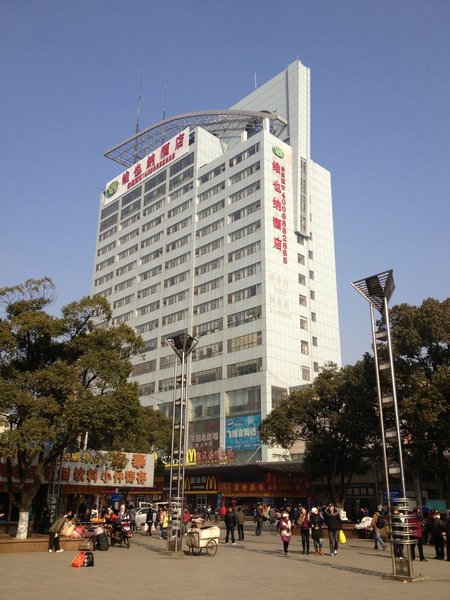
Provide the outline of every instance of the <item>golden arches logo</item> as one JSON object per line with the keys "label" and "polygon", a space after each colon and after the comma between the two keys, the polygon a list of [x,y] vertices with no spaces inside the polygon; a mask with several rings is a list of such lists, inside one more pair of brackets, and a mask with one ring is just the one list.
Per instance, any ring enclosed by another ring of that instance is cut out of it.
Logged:
{"label": "golden arches logo", "polygon": [[190,464],[195,465],[197,462],[197,458],[196,449],[194,448],[192,449],[188,449],[187,452],[187,457],[186,464]]}
{"label": "golden arches logo", "polygon": [[190,491],[191,489],[191,479],[190,477],[186,477],[184,483],[184,491]]}
{"label": "golden arches logo", "polygon": [[205,489],[205,491],[211,490],[212,491],[216,491],[217,489],[217,484],[215,476],[208,476],[206,480]]}

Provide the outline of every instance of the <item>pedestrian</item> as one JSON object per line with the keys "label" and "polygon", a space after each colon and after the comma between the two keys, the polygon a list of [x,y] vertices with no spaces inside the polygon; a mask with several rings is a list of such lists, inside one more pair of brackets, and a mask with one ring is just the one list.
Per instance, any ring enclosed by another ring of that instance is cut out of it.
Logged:
{"label": "pedestrian", "polygon": [[405,558],[403,551],[404,546],[402,542],[404,538],[403,538],[405,519],[403,515],[399,510],[398,507],[394,507],[392,515],[392,536],[394,541],[393,543],[394,557],[400,560],[406,559]]}
{"label": "pedestrian", "polygon": [[297,522],[300,527],[301,540],[302,546],[302,554],[309,554],[310,550],[310,529],[311,525],[310,522],[309,515],[305,507],[300,507],[300,514]]}
{"label": "pedestrian", "polygon": [[255,519],[256,525],[255,534],[256,536],[260,536],[262,532],[263,516],[263,511],[262,507],[260,503],[258,503],[255,513]]}
{"label": "pedestrian", "polygon": [[289,514],[285,512],[282,514],[282,518],[278,524],[278,529],[283,545],[284,554],[287,555],[292,533],[292,527],[291,522],[289,518]]}
{"label": "pedestrian", "polygon": [[276,514],[275,510],[273,506],[269,506],[268,515],[269,531],[273,533],[275,532],[276,533],[275,525],[276,521]]}
{"label": "pedestrian", "polygon": [[[42,510],[41,519],[39,525],[39,532],[43,534],[48,534],[51,523],[51,514],[49,509],[46,505]],[[1,515],[0,513],[0,517],[1,519]]]}
{"label": "pedestrian", "polygon": [[450,515],[448,515],[445,524],[446,545],[446,549],[447,561],[450,561]]}
{"label": "pedestrian", "polygon": [[224,518],[226,529],[226,534],[225,543],[228,544],[230,535],[231,537],[232,545],[236,545],[235,538],[236,519],[236,515],[233,511],[232,507],[230,506]]}
{"label": "pedestrian", "polygon": [[432,537],[432,541],[434,545],[435,549],[436,556],[434,558],[438,560],[444,560],[444,544],[445,526],[443,521],[442,521],[440,513],[437,511],[433,514],[432,531],[431,529]]}
{"label": "pedestrian", "polygon": [[316,556],[317,555],[323,556],[323,530],[322,528],[324,521],[317,507],[313,507],[310,513],[309,518],[311,526],[311,535],[313,540],[315,552]]}
{"label": "pedestrian", "polygon": [[236,517],[238,536],[239,541],[243,541],[244,539],[244,530],[245,516],[244,511],[243,511],[241,506],[238,506]]}
{"label": "pedestrian", "polygon": [[191,515],[188,507],[185,507],[183,514],[183,533],[186,534],[190,524],[191,520]]}
{"label": "pedestrian", "polygon": [[379,509],[377,508],[372,517],[371,527],[373,532],[374,542],[374,549],[378,551],[378,544],[385,551],[385,544],[382,538],[382,532],[386,526],[385,521]]}
{"label": "pedestrian", "polygon": [[48,552],[51,553],[54,551],[59,553],[65,551],[60,548],[59,537],[63,527],[73,519],[73,515],[72,511],[69,511],[64,515],[55,520],[55,522],[50,526],[49,531],[49,537]]}
{"label": "pedestrian", "polygon": [[340,518],[338,509],[334,505],[333,503],[330,503],[324,514],[325,520],[328,530],[329,541],[330,551],[330,556],[337,556],[338,551],[339,539],[339,532],[342,528],[342,522]]}
{"label": "pedestrian", "polygon": [[[423,519],[418,508],[417,508],[412,511],[413,517],[412,524],[414,529],[413,530],[412,537],[416,539],[420,562],[426,562],[423,551]],[[411,554],[412,560],[415,560],[415,548],[416,544],[411,544]]]}
{"label": "pedestrian", "polygon": [[128,513],[130,521],[131,530],[134,532],[136,529],[136,508],[135,510],[133,503],[129,505]]}

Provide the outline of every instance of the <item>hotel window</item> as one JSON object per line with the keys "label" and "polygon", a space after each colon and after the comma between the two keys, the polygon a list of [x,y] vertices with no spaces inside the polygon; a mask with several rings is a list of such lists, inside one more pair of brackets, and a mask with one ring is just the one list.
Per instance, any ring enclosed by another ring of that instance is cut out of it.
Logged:
{"label": "hotel window", "polygon": [[234,364],[227,365],[227,376],[228,378],[240,376],[258,372],[262,370],[262,358],[258,358],[251,360]]}
{"label": "hotel window", "polygon": [[194,350],[192,354],[192,360],[193,362],[210,358],[216,356],[222,355],[223,349],[223,342],[218,342],[207,346],[203,346]]}
{"label": "hotel window", "polygon": [[162,324],[163,326],[178,322],[183,320],[188,317],[187,316],[188,312],[187,309],[180,311],[162,317]]}
{"label": "hotel window", "polygon": [[133,254],[138,251],[138,245],[136,244],[124,250],[116,255],[118,256],[118,260],[121,260]]}
{"label": "hotel window", "polygon": [[227,341],[227,351],[229,353],[249,348],[255,347],[262,344],[262,332],[260,331],[245,335],[234,338]]}
{"label": "hotel window", "polygon": [[212,290],[217,289],[222,286],[223,279],[224,278],[220,277],[202,284],[194,287],[194,295],[200,295],[204,293],[208,292]]}
{"label": "hotel window", "polygon": [[159,265],[139,275],[139,281],[144,281],[152,277],[154,277],[162,272],[162,265]]}
{"label": "hotel window", "polygon": [[253,145],[247,149],[229,160],[229,166],[232,167],[238,164],[246,159],[251,156],[255,154],[259,151],[260,147],[260,143],[256,143],[258,144]]}
{"label": "hotel window", "polygon": [[229,195],[230,205],[242,199],[247,197],[260,189],[261,185],[259,180],[245,187],[234,193]]}
{"label": "hotel window", "polygon": [[316,322],[316,314],[315,312],[311,312],[311,321]]}
{"label": "hotel window", "polygon": [[312,340],[313,346],[318,346],[318,341],[317,337],[314,337],[313,335]]}
{"label": "hotel window", "polygon": [[182,237],[166,245],[166,253],[168,253],[176,249],[180,248],[189,243],[191,238],[191,234]]}
{"label": "hotel window", "polygon": [[314,280],[314,272],[310,270],[309,273],[309,278],[312,280]]}
{"label": "hotel window", "polygon": [[177,357],[176,354],[171,353],[173,354],[171,354],[167,356],[161,357],[159,365],[159,368],[162,369],[173,367],[175,365]]}
{"label": "hotel window", "polygon": [[209,234],[213,233],[218,230],[224,226],[224,220],[223,218],[210,224],[196,231],[196,237],[197,239],[205,236]]}
{"label": "hotel window", "polygon": [[307,319],[301,317],[300,320],[300,328],[303,330],[307,330],[308,328]]}
{"label": "hotel window", "polygon": [[151,361],[146,361],[133,366],[132,373],[133,377],[134,376],[142,375],[147,373],[154,372],[156,369],[156,360],[149,360]]}
{"label": "hotel window", "polygon": [[166,185],[164,182],[164,184],[157,188],[153,190],[149,193],[144,196],[144,203],[143,205],[144,207],[160,198],[164,196],[166,191]]}
{"label": "hotel window", "polygon": [[121,267],[116,270],[116,276],[118,276],[123,275],[123,274],[132,270],[136,267],[137,261],[135,260]]}
{"label": "hotel window", "polygon": [[310,298],[311,300],[315,300],[315,291],[311,290],[310,291]]}
{"label": "hotel window", "polygon": [[254,173],[260,170],[260,163],[259,161],[240,171],[229,178],[230,185],[233,185],[246,178],[250,176]]}
{"label": "hotel window", "polygon": [[166,172],[162,171],[150,179],[146,181],[144,189],[144,193],[156,187],[165,181],[166,177]]}
{"label": "hotel window", "polygon": [[164,204],[164,199],[160,199],[149,206],[143,210],[143,217],[145,217],[161,209]]}
{"label": "hotel window", "polygon": [[227,316],[227,327],[230,328],[239,326],[246,323],[261,319],[262,311],[260,306],[252,308]]}
{"label": "hotel window", "polygon": [[308,355],[309,353],[309,345],[307,341],[302,340],[301,343],[301,353],[305,355]]}
{"label": "hotel window", "polygon": [[112,288],[109,288],[105,290],[94,294],[94,296],[105,297],[107,297],[111,295],[112,293]]}
{"label": "hotel window", "polygon": [[114,256],[102,261],[96,265],[96,271],[100,271],[109,266],[115,262],[115,258]]}
{"label": "hotel window", "polygon": [[136,326],[136,331],[139,335],[148,331],[151,331],[158,328],[159,324],[159,320],[155,319],[142,325]]}
{"label": "hotel window", "polygon": [[306,296],[302,295],[299,295],[299,304],[303,306],[306,306],[307,302]]}
{"label": "hotel window", "polygon": [[160,215],[142,226],[142,232],[148,231],[149,230],[161,224],[163,220],[163,217],[164,216]]}
{"label": "hotel window", "polygon": [[114,287],[114,291],[122,291],[133,286],[135,281],[135,276],[131,278],[126,280],[115,285]]}
{"label": "hotel window", "polygon": [[246,206],[235,212],[230,214],[228,218],[228,223],[232,223],[249,215],[255,212],[261,208],[261,202],[262,201],[258,200],[251,204]]}
{"label": "hotel window", "polygon": [[188,217],[171,225],[167,228],[167,235],[171,235],[189,226],[191,222],[191,217]]}
{"label": "hotel window", "polygon": [[193,189],[193,181],[190,181],[185,185],[176,190],[172,193],[169,196],[169,202],[172,202],[179,197],[189,192]]}
{"label": "hotel window", "polygon": [[223,330],[223,319],[219,318],[211,321],[194,326],[193,333],[194,337],[200,337]]}
{"label": "hotel window", "polygon": [[142,316],[146,314],[148,314],[157,310],[160,308],[160,301],[158,300],[154,302],[144,306],[137,309],[137,312],[138,316]]}
{"label": "hotel window", "polygon": [[170,167],[169,174],[170,177],[178,173],[190,165],[193,164],[194,160],[194,154],[192,151],[191,153],[186,156],[185,156],[176,162]]}
{"label": "hotel window", "polygon": [[99,278],[95,279],[94,285],[97,286],[101,285],[112,279],[114,277],[114,273],[112,272],[110,272],[106,274]]}
{"label": "hotel window", "polygon": [[164,280],[164,288],[170,287],[177,284],[187,280],[190,271],[186,271]]}
{"label": "hotel window", "polygon": [[136,229],[119,238],[119,244],[122,245],[128,241],[139,235],[139,228]]}
{"label": "hotel window", "polygon": [[310,261],[311,260],[313,260],[313,251],[309,251],[308,253]]}
{"label": "hotel window", "polygon": [[251,298],[261,293],[261,284],[250,286],[244,289],[228,294],[227,300],[228,304],[234,303]]}
{"label": "hotel window", "polygon": [[169,180],[169,192],[170,192],[176,187],[177,187],[193,177],[193,171],[194,173],[193,167],[190,167],[190,168]]}
{"label": "hotel window", "polygon": [[220,297],[201,304],[195,305],[193,309],[193,315],[197,315],[206,313],[221,307],[223,303],[223,299],[224,298]]}
{"label": "hotel window", "polygon": [[159,292],[161,286],[160,282],[155,284],[149,287],[142,289],[140,289],[137,293],[137,299],[141,299],[148,296],[153,294]]}
{"label": "hotel window", "polygon": [[128,204],[139,198],[141,195],[142,188],[143,187],[139,186],[134,189],[128,193],[123,196],[121,206],[124,207]]}
{"label": "hotel window", "polygon": [[225,181],[222,181],[204,192],[198,195],[198,199],[199,203],[201,203],[205,201],[211,197],[219,193],[224,190],[225,190],[226,184],[225,186]]}
{"label": "hotel window", "polygon": [[261,247],[261,243],[262,242],[258,241],[254,243],[239,249],[235,251],[228,254],[228,262],[233,262],[242,258],[244,258],[256,252],[260,251]]}
{"label": "hotel window", "polygon": [[222,257],[219,258],[214,260],[195,268],[195,275],[197,276],[203,274],[221,267],[223,261]]}
{"label": "hotel window", "polygon": [[112,319],[112,325],[115,326],[120,325],[118,324],[124,323],[130,320],[131,320],[132,316],[133,316],[133,312],[127,312]]}
{"label": "hotel window", "polygon": [[102,221],[101,220],[99,231],[102,232],[118,222],[118,213],[117,213]]}
{"label": "hotel window", "polygon": [[225,200],[223,199],[213,204],[201,211],[197,213],[198,220],[201,220],[221,210],[225,207]]}
{"label": "hotel window", "polygon": [[163,306],[169,306],[181,301],[185,300],[188,296],[188,290],[184,290],[180,292],[164,298],[163,301]]}
{"label": "hotel window", "polygon": [[185,263],[189,260],[190,260],[190,252],[183,254],[176,257],[168,261],[166,261],[165,266],[165,270],[169,270],[170,269],[178,266]]}
{"label": "hotel window", "polygon": [[172,376],[171,378],[160,380],[158,383],[158,391],[160,392],[173,390],[174,388],[174,380]]}
{"label": "hotel window", "polygon": [[138,393],[139,397],[149,396],[155,393],[155,382],[150,382],[152,383],[148,383],[141,385],[138,386]]}
{"label": "hotel window", "polygon": [[128,206],[123,209],[122,209],[120,218],[123,219],[129,215],[136,212],[136,211],[140,210],[141,204],[141,202],[142,201],[138,200]]}
{"label": "hotel window", "polygon": [[185,201],[180,204],[172,209],[169,210],[167,214],[168,214],[168,218],[171,218],[183,212],[188,209],[192,206],[192,198],[190,199]]}
{"label": "hotel window", "polygon": [[225,163],[222,163],[222,164],[216,167],[212,170],[201,176],[198,181],[200,185],[205,183],[209,181],[215,177],[219,175],[225,171]]}
{"label": "hotel window", "polygon": [[141,258],[141,265],[147,264],[147,263],[157,259],[158,258],[163,255],[163,250],[162,248],[158,248],[158,249],[146,255]]}
{"label": "hotel window", "polygon": [[207,244],[200,247],[197,247],[195,251],[195,255],[196,257],[207,254],[223,246],[224,238],[222,237],[217,239],[216,239]]}
{"label": "hotel window", "polygon": [[228,274],[228,282],[230,283],[234,281],[238,281],[245,278],[253,275],[261,271],[261,263],[256,263],[232,272]]}
{"label": "hotel window", "polygon": [[133,224],[139,220],[140,220],[140,213],[136,213],[136,214],[121,222],[120,225],[121,229],[124,229]]}
{"label": "hotel window", "polygon": [[191,384],[195,385],[221,380],[222,378],[222,367],[217,367],[217,368],[200,371],[192,374],[191,379]]}
{"label": "hotel window", "polygon": [[305,265],[305,256],[301,254],[296,255],[298,256],[298,263],[302,265]]}
{"label": "hotel window", "polygon": [[310,376],[310,369],[307,367],[302,367],[302,379],[305,381],[310,381],[311,377]]}
{"label": "hotel window", "polygon": [[147,238],[141,242],[141,249],[143,249],[155,243],[161,239],[163,235],[163,231],[159,231],[159,232]]}
{"label": "hotel window", "polygon": [[313,366],[314,372],[319,372],[319,363],[315,362],[314,361]]}
{"label": "hotel window", "polygon": [[229,234],[228,239],[230,243],[238,240],[257,231],[261,229],[261,221],[259,220],[251,224],[237,230]]}
{"label": "hotel window", "polygon": [[104,219],[109,216],[117,212],[119,207],[119,200],[116,201],[110,204],[101,211],[101,214],[100,219]]}
{"label": "hotel window", "polygon": [[297,243],[301,245],[304,245],[304,237],[300,234],[296,234],[297,239]]}
{"label": "hotel window", "polygon": [[116,226],[111,229],[103,233],[98,236],[98,240],[99,242],[109,238],[113,236],[116,232],[117,234],[117,226]]}
{"label": "hotel window", "polygon": [[113,309],[116,309],[129,304],[134,300],[134,293],[130,295],[126,296],[117,300],[113,302]]}
{"label": "hotel window", "polygon": [[305,275],[301,274],[298,275],[298,280],[299,284],[304,285],[306,285],[306,280]]}
{"label": "hotel window", "polygon": [[153,338],[144,342],[144,352],[151,351],[152,351],[158,348],[157,343],[158,339],[157,338]]}
{"label": "hotel window", "polygon": [[101,256],[105,254],[115,248],[116,244],[116,242],[114,241],[99,249],[98,248],[97,255],[97,256]]}
{"label": "hotel window", "polygon": [[241,389],[226,392],[226,416],[230,416],[248,414],[259,414],[261,409],[261,395],[260,386]]}

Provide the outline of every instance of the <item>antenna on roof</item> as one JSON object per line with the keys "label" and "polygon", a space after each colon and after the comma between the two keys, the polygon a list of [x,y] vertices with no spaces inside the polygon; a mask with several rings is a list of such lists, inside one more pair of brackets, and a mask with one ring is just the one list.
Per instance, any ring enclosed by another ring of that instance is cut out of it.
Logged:
{"label": "antenna on roof", "polygon": [[137,135],[140,129],[140,112],[141,104],[142,86],[143,70],[141,67],[140,79],[139,92],[137,110],[136,128],[135,132],[136,134],[134,152],[134,159],[136,163],[138,160],[138,144]]}
{"label": "antenna on roof", "polygon": [[166,118],[166,111],[167,93],[167,84],[165,84],[164,87],[163,106],[163,120],[167,119]]}
{"label": "antenna on roof", "polygon": [[254,76],[254,88],[256,91],[257,87],[257,76],[255,71]]}

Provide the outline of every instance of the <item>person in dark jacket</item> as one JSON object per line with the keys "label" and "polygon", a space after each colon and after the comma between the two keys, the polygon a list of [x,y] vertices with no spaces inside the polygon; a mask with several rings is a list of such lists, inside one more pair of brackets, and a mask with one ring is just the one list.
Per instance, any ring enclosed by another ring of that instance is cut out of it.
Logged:
{"label": "person in dark jacket", "polygon": [[244,532],[245,516],[244,511],[243,511],[241,506],[239,506],[237,510],[236,516],[238,535],[238,539],[241,541],[245,540],[244,539]]}
{"label": "person in dark jacket", "polygon": [[339,532],[342,528],[342,521],[341,521],[338,509],[333,505],[335,504],[330,504],[324,514],[325,522],[327,526],[329,539],[330,553],[331,556],[336,556],[337,554],[339,542]]}
{"label": "person in dark jacket", "polygon": [[226,534],[225,543],[228,544],[229,542],[229,537],[231,534],[231,540],[233,545],[235,545],[235,536],[236,520],[236,516],[231,506],[230,508],[229,506],[228,511],[225,515],[224,520],[226,528]]}
{"label": "person in dark jacket", "polygon": [[323,556],[323,531],[322,527],[324,522],[322,517],[319,513],[318,508],[314,507],[311,510],[309,517],[311,528],[311,532],[314,545],[315,553],[317,555]]}
{"label": "person in dark jacket", "polygon": [[[413,519],[412,523],[414,530],[412,535],[417,541],[417,545],[420,561],[426,562],[423,551],[423,519],[420,513],[420,509],[413,509]],[[412,560],[415,560],[415,548],[416,544],[411,544],[411,550]]]}
{"label": "person in dark jacket", "polygon": [[435,559],[444,560],[444,540],[445,526],[438,511],[433,516],[432,528],[431,529],[432,537],[432,541],[434,544],[436,554]]}

